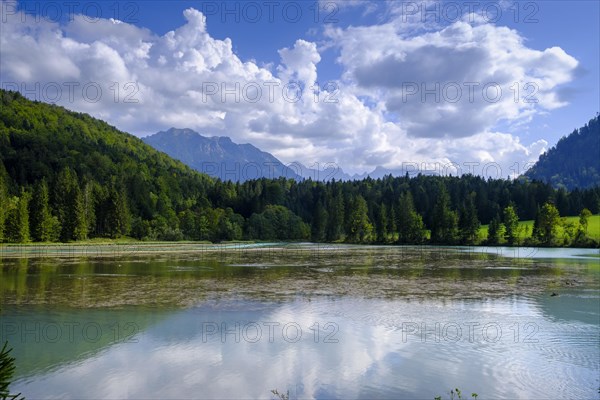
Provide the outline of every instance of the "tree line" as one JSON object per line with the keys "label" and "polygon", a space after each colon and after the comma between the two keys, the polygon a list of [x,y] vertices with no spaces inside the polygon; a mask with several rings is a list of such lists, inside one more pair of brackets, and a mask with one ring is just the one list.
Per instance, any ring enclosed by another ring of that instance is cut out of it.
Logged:
{"label": "tree line", "polygon": [[[597,188],[584,191],[563,192],[538,182],[499,180],[486,180],[476,176],[450,177],[418,176],[413,178],[388,176],[382,179],[345,182],[323,182],[263,179],[239,183],[212,181],[202,195],[176,206],[166,197],[151,196],[152,218],[144,218],[132,192],[135,188],[113,179],[107,186],[93,180],[80,179],[76,171],[67,167],[60,171],[49,185],[45,177],[30,185],[7,185],[7,173],[0,173],[0,242],[67,242],[99,237],[113,238],[128,237],[143,240],[204,240],[216,242],[226,240],[307,240],[325,242],[424,244],[521,244],[594,246],[598,243],[588,236],[587,223],[590,216],[599,211],[600,192]],[[518,221],[532,218],[535,222],[530,232],[523,232]],[[560,215],[580,215],[578,224],[568,223]],[[480,235],[480,224],[489,224],[487,238]]]}
{"label": "tree line", "polygon": [[[581,190],[554,189],[546,183],[524,179],[487,179],[477,176],[431,176],[368,178],[357,181],[316,182],[311,180],[260,179],[239,183],[212,179],[155,150],[139,139],[85,114],[68,111],[61,107],[27,100],[18,93],[0,90],[0,242],[66,242],[97,238],[129,237],[142,240],[309,240],[321,242],[436,244],[521,244],[524,236],[532,243],[548,245],[598,245],[589,238],[584,225],[570,226],[560,217],[580,215],[586,209],[596,215],[600,210],[600,187]],[[535,230],[514,233],[517,220],[536,220]],[[481,224],[490,224],[489,237],[481,238],[478,233]]]}

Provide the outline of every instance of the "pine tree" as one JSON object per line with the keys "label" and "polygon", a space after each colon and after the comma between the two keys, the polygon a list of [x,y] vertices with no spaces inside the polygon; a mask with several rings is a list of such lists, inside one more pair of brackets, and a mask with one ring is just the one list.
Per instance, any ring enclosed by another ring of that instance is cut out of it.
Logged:
{"label": "pine tree", "polygon": [[311,235],[312,241],[317,242],[321,242],[325,241],[327,224],[328,217],[327,212],[320,201],[318,201],[314,209],[311,227]]}
{"label": "pine tree", "polygon": [[72,237],[75,240],[83,240],[87,239],[88,227],[86,219],[86,213],[83,196],[80,189],[77,183],[73,188],[72,197],[73,195],[72,205],[72,209],[70,213],[70,218],[72,218],[72,224],[73,228]]}
{"label": "pine tree", "polygon": [[450,201],[449,196],[443,184],[440,184],[438,198],[433,210],[433,217],[431,233],[431,239],[433,243],[454,244],[458,238],[458,217],[455,211],[450,209]]}
{"label": "pine tree", "polygon": [[87,238],[88,227],[85,210],[84,203],[76,173],[69,168],[65,168],[59,173],[56,184],[55,193],[55,201],[56,211],[61,228],[60,239],[63,243],[74,240],[82,240]]}
{"label": "pine tree", "polygon": [[519,234],[519,221],[518,216],[513,206],[509,205],[504,209],[503,216],[503,221],[505,229],[504,237],[509,245],[513,245],[518,244]]}
{"label": "pine tree", "polygon": [[29,230],[29,210],[28,208],[30,195],[22,188],[20,197],[14,197],[9,201],[7,215],[5,222],[5,235],[7,241],[15,243],[25,243],[30,241]]}
{"label": "pine tree", "polygon": [[208,240],[208,239],[210,235],[210,226],[207,218],[206,215],[202,214],[199,216],[198,223],[198,228],[199,240]]}
{"label": "pine tree", "polygon": [[50,212],[49,205],[49,196],[48,187],[45,179],[43,179],[35,185],[30,206],[30,231],[32,240],[39,242],[47,242],[55,239],[54,234],[55,227],[54,224],[54,220]]}
{"label": "pine tree", "polygon": [[474,204],[473,198],[474,194],[467,196],[465,203],[460,212],[459,227],[461,242],[465,244],[473,244],[476,242],[479,230],[481,224],[477,216],[477,211]]}
{"label": "pine tree", "polygon": [[376,229],[377,242],[382,243],[387,242],[387,236],[388,232],[387,230],[388,218],[385,204],[381,204],[378,211],[378,216],[377,220]]}
{"label": "pine tree", "polygon": [[345,212],[343,196],[339,193],[336,193],[331,199],[329,206],[326,240],[329,242],[337,241],[337,240],[341,239],[344,229],[344,216]]}
{"label": "pine tree", "polygon": [[373,227],[368,218],[368,209],[366,201],[361,195],[357,195],[353,202],[352,211],[350,215],[349,226],[349,237],[352,242],[362,242],[368,240],[370,237]]}
{"label": "pine tree", "polygon": [[3,171],[4,167],[0,160],[0,243],[4,242],[5,238],[4,231],[5,220],[6,218],[9,205],[9,201],[7,192],[6,181]]}
{"label": "pine tree", "polygon": [[82,194],[82,198],[84,214],[83,218],[87,226],[86,237],[96,232],[96,193],[98,185],[96,182],[87,182],[84,187]]}
{"label": "pine tree", "polygon": [[105,224],[106,234],[110,237],[114,238],[126,235],[130,232],[131,218],[126,195],[122,186],[118,191],[116,184],[112,183],[109,190],[108,197],[106,200],[106,217]]}
{"label": "pine tree", "polygon": [[488,228],[487,244],[495,245],[500,244],[502,235],[503,227],[500,217],[497,214],[490,222]]}
{"label": "pine tree", "polygon": [[387,229],[388,233],[392,235],[392,242],[394,239],[394,235],[395,235],[397,231],[397,227],[396,222],[397,219],[395,211],[395,207],[391,204],[388,208],[388,222]]}
{"label": "pine tree", "polygon": [[410,192],[405,192],[400,197],[398,203],[397,223],[398,229],[398,243],[403,244],[421,244],[425,239],[425,231],[422,217],[416,212],[412,195]]}
{"label": "pine tree", "polygon": [[422,244],[425,240],[425,226],[423,223],[423,219],[416,210],[411,192],[406,192],[401,194],[398,203],[398,243],[403,244]]}

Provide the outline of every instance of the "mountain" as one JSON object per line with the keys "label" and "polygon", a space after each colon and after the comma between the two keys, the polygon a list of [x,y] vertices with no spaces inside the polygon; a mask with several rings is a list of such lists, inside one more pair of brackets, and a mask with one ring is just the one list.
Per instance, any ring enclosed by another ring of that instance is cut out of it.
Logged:
{"label": "mountain", "polygon": [[367,178],[380,179],[390,175],[394,177],[403,177],[408,173],[409,177],[414,177],[418,175],[436,175],[440,172],[433,170],[429,170],[419,169],[417,165],[408,165],[404,168],[394,169],[389,169],[378,165],[373,171],[350,175],[334,163],[324,163],[319,165],[313,164],[314,168],[309,168],[299,162],[294,162],[295,169],[303,178],[318,181],[326,182],[334,179],[337,181],[359,181]]}
{"label": "mountain", "polygon": [[539,160],[523,175],[529,179],[543,181],[549,183],[556,188],[563,188],[570,190],[577,188],[583,189],[600,186],[600,116],[592,119],[584,126],[573,131],[570,135],[561,138],[555,146],[540,156]]}
{"label": "mountain", "polygon": [[283,177],[299,181],[306,179],[325,182],[334,179],[338,181],[362,180],[368,177],[375,179],[382,178],[387,175],[398,176],[403,176],[408,172],[410,176],[416,176],[419,172],[426,175],[432,175],[426,171],[418,171],[414,168],[398,169],[393,170],[378,166],[371,172],[350,175],[334,163],[317,163],[307,166],[297,161],[286,165],[269,153],[265,152],[250,144],[236,144],[228,137],[205,137],[191,129],[180,129],[172,128],[166,131],[162,131],[142,139],[146,143],[200,172],[225,181],[242,182],[259,178],[276,178]]}
{"label": "mountain", "polygon": [[274,178],[283,177],[291,179],[302,180],[302,177],[295,173],[294,169],[288,167],[272,155],[257,148],[250,144],[236,144],[227,137],[205,137],[190,129],[180,129],[172,128],[166,131],[162,131],[150,136],[143,138],[144,142],[195,169],[196,170],[225,181],[243,182],[249,180],[260,178]]}
{"label": "mountain", "polygon": [[311,165],[312,169],[297,161],[291,164],[296,172],[304,178],[313,180],[314,181],[319,181],[326,182],[334,179],[337,181],[341,180],[346,181],[352,180],[354,177],[346,173],[336,163],[324,163],[318,164],[316,163]]}

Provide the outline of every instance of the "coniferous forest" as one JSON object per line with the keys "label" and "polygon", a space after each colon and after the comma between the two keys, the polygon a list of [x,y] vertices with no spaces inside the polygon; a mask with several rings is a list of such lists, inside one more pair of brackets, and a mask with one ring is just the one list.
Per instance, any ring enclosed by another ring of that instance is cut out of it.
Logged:
{"label": "coniferous forest", "polygon": [[[600,187],[582,190],[554,189],[550,184],[528,179],[486,179],[476,176],[432,176],[369,178],[358,181],[317,182],[309,180],[261,179],[241,183],[223,182],[199,173],[155,150],[141,140],[88,115],[69,111],[57,106],[28,100],[16,92],[1,91],[0,130],[0,242],[66,242],[97,238],[131,238],[143,240],[206,240],[215,242],[237,240],[309,240],[317,242],[432,244],[530,244],[554,246],[598,246],[597,242],[588,236],[586,222],[589,215],[600,212]],[[518,232],[518,220],[535,220],[533,227],[524,242]],[[562,216],[581,216],[579,224],[566,223]],[[487,236],[482,238],[478,233],[482,224],[489,225]]]}
{"label": "coniferous forest", "polygon": [[569,190],[577,188],[585,188],[597,186],[600,181],[600,117],[597,116],[584,126],[573,131],[570,135],[562,137],[555,146],[541,156],[538,162],[524,174],[529,178],[549,182],[555,187],[563,187]]}

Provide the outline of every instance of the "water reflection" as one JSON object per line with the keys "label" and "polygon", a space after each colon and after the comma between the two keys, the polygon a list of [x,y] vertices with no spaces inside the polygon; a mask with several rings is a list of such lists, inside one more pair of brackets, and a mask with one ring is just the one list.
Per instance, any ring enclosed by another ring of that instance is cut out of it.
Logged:
{"label": "water reflection", "polygon": [[590,398],[598,395],[600,311],[598,259],[559,253],[560,258],[509,258],[465,249],[356,246],[343,246],[322,251],[306,244],[274,250],[252,248],[214,253],[128,254],[118,258],[92,257],[6,258],[0,267],[0,340],[9,339],[17,359],[17,381],[14,388],[30,398],[266,398],[274,388],[298,398],[432,398],[454,387],[479,393],[481,397],[524,398]]}
{"label": "water reflection", "polygon": [[[66,363],[59,368],[16,383],[16,388],[34,398],[51,396],[85,398],[262,398],[269,397],[271,389],[290,390],[292,397],[307,398],[432,398],[447,388],[458,386],[491,397],[514,398],[546,398],[550,397],[589,398],[596,394],[599,353],[597,345],[598,326],[584,323],[557,324],[546,318],[536,299],[515,298],[480,301],[414,301],[341,298],[336,300],[297,301],[281,303],[242,301],[209,302],[201,306],[172,312],[144,328],[132,343],[115,343],[74,362]],[[63,351],[60,347],[46,346],[51,353]]]}

